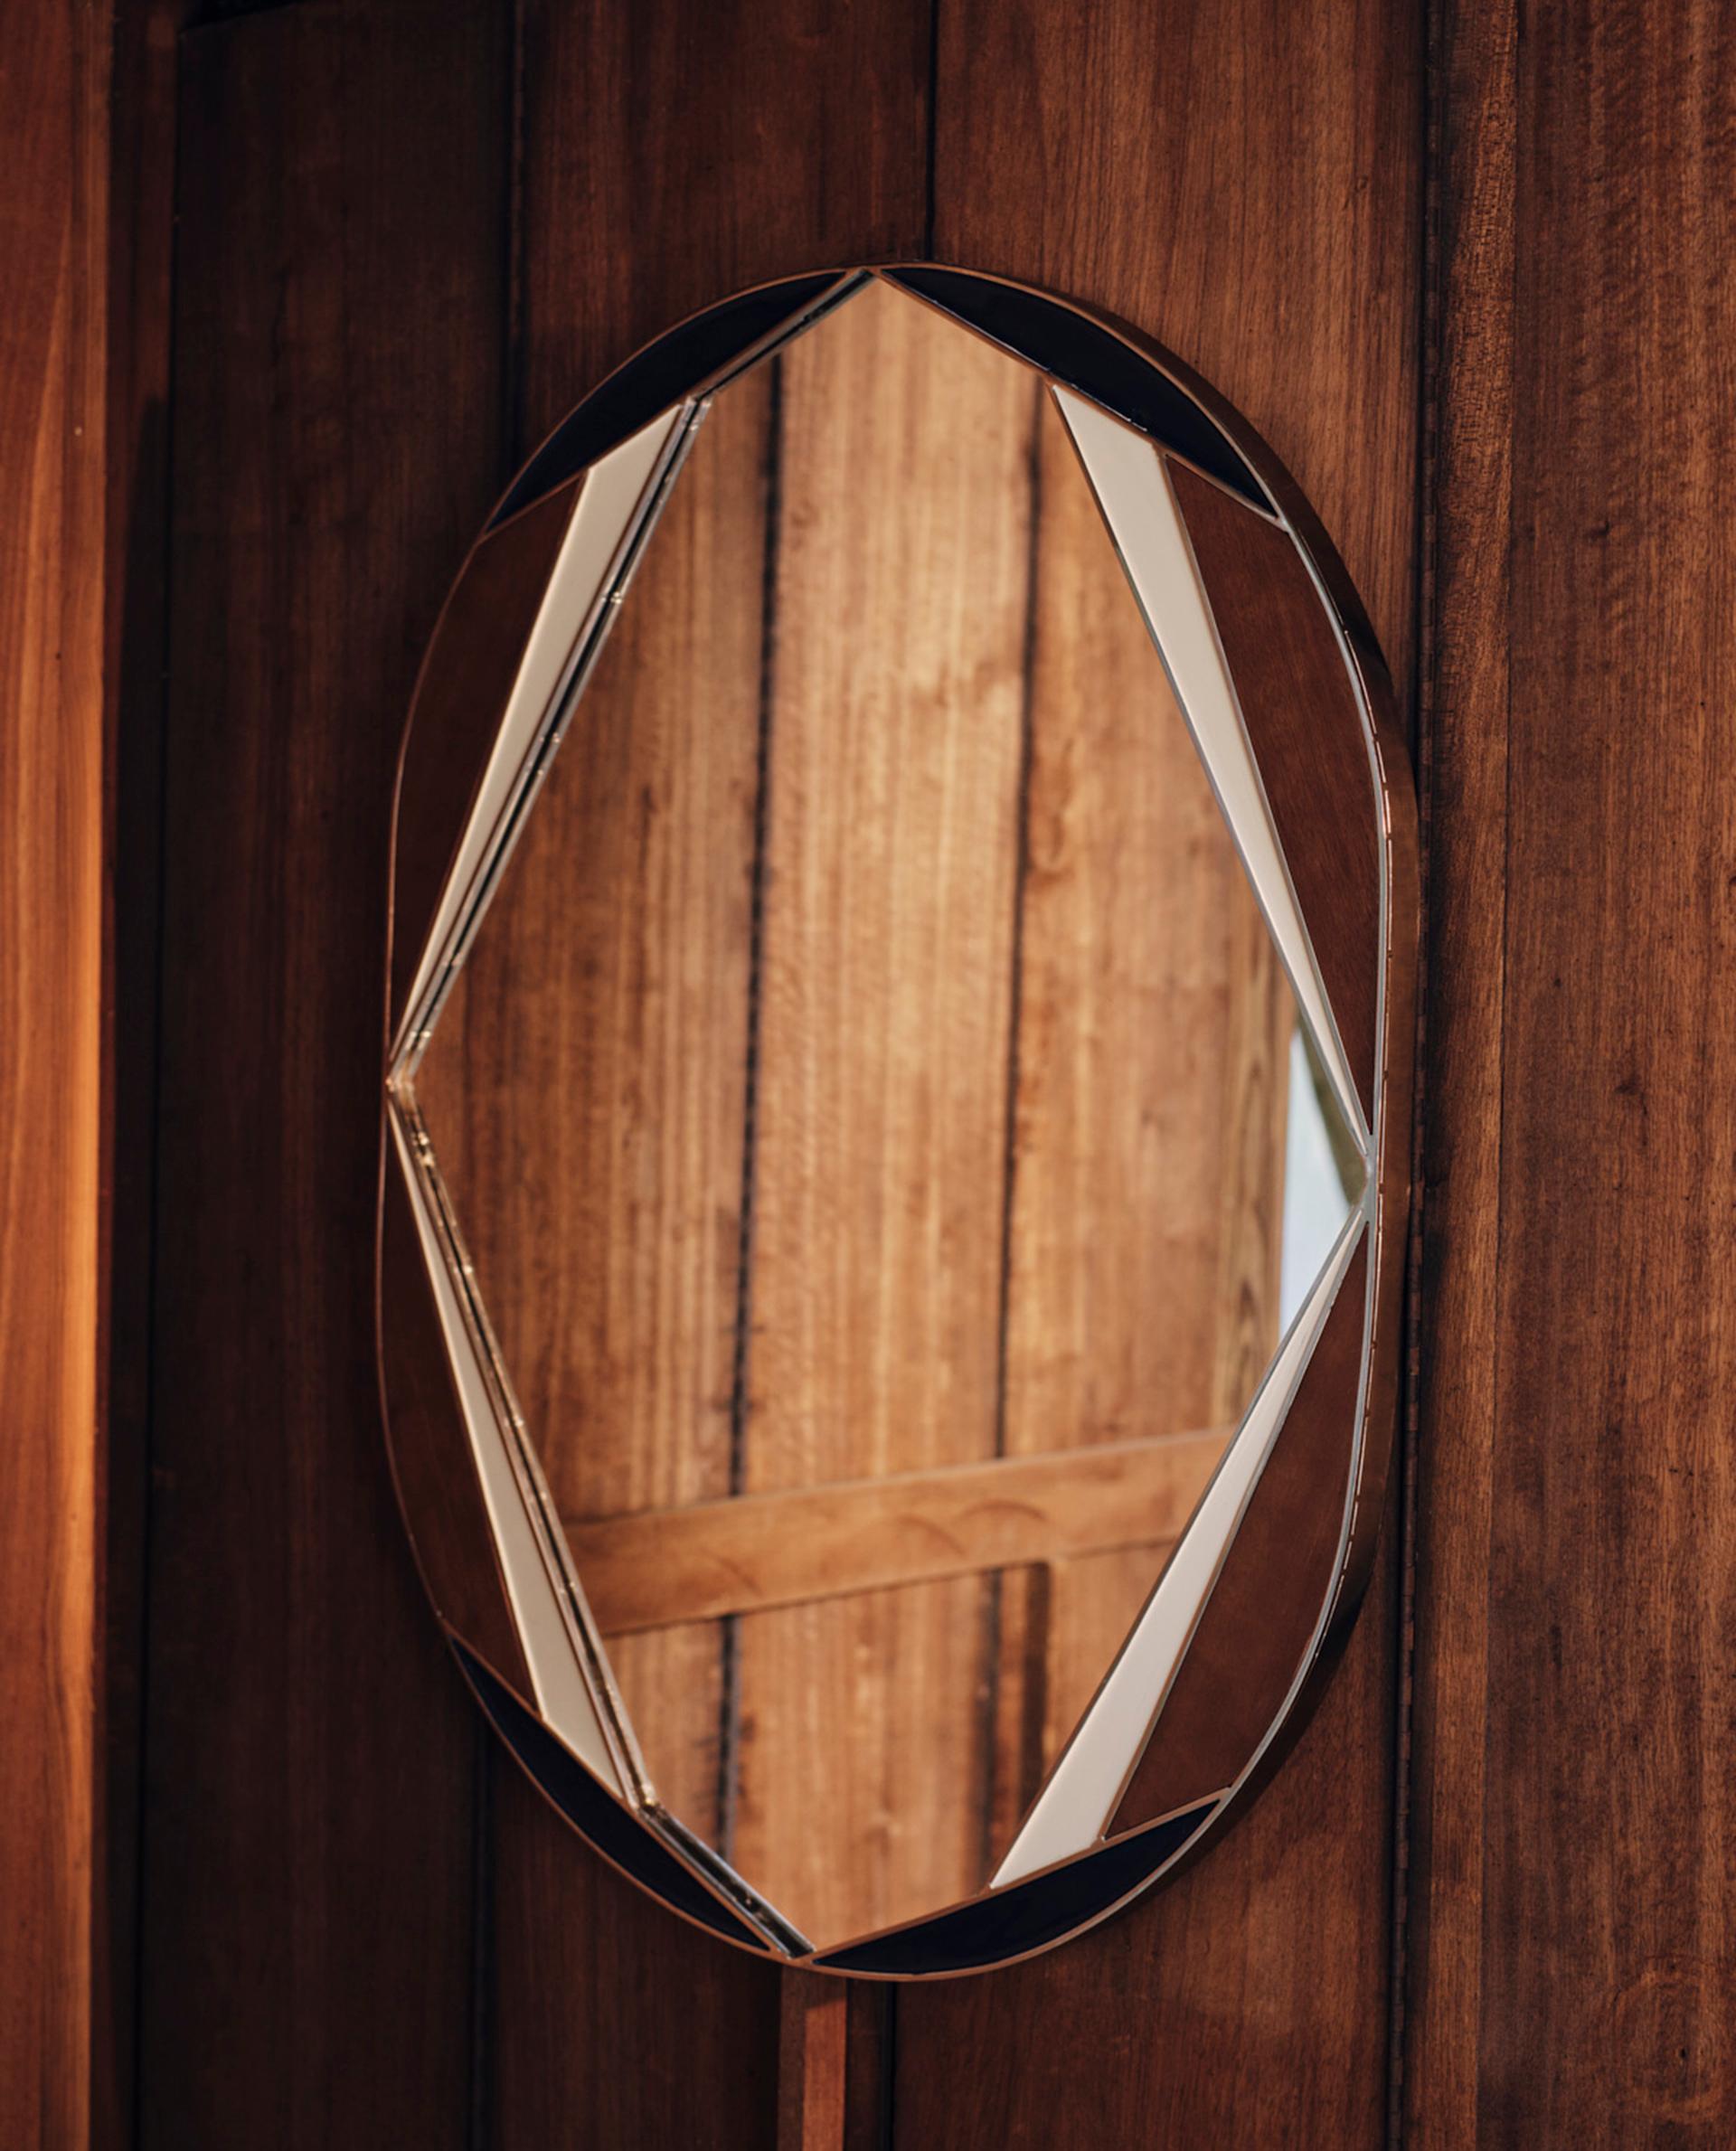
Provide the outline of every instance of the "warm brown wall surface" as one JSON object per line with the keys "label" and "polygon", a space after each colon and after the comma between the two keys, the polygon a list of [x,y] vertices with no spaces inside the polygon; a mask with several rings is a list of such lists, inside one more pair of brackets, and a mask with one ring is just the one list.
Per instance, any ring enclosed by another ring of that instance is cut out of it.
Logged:
{"label": "warm brown wall surface", "polygon": [[[1709,0],[1545,11],[1356,0],[886,0],[845,9],[633,0],[295,0],[190,30],[170,0],[122,8],[112,106],[101,14],[27,0],[0,54],[0,773],[9,835],[0,881],[0,1321],[6,1404],[0,1502],[0,2142],[81,2143],[129,2146],[1206,2145],[1423,2143],[1724,2145],[1736,2128],[1736,1969],[1730,1933],[1731,1562],[1731,927],[1728,231],[1736,53]],[[606,369],[675,317],[759,278],[881,256],[929,256],[1044,283],[1121,313],[1197,366],[1285,458],[1344,553],[1420,731],[1428,919],[1421,1124],[1426,1189],[1406,1535],[1395,1514],[1369,1605],[1319,1714],[1253,1813],[1181,1883],[1058,1954],[987,1978],[836,1999],[695,1937],[590,1858],[482,1735],[428,1617],[391,1496],[373,1374],[372,1227],[387,835],[393,760],[417,661],[465,546],[515,462]],[[109,1529],[98,1434],[104,1306],[111,1312]]]}
{"label": "warm brown wall surface", "polygon": [[0,801],[6,830],[0,859],[0,2143],[78,2144],[89,2127],[96,1986],[94,1872],[99,1855],[97,1638],[100,1612],[99,1420],[103,1086],[104,608],[108,83],[107,12],[55,0],[29,0],[7,12],[0,65],[0,130],[8,174],[0,195]]}

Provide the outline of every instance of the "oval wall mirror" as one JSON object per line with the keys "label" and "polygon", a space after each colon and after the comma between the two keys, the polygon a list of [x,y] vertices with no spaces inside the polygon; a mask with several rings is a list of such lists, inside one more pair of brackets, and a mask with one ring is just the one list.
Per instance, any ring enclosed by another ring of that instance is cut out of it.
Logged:
{"label": "oval wall mirror", "polygon": [[1408,1184],[1415,895],[1411,792],[1382,667],[1340,566],[1292,486],[1250,430],[1178,364],[1123,327],[1053,297],[957,270],[901,267],[805,277],[747,293],[675,329],[590,395],[523,471],[462,568],[424,662],[396,800],[380,1225],[380,1344],[388,1437],[426,1587],[485,1711],[540,1788],[598,1850],[683,1915],[746,1948],[865,1976],[935,1976],[1009,1961],[1086,1927],[1199,1852],[1270,1770],[1366,1580],[1392,1444]]}

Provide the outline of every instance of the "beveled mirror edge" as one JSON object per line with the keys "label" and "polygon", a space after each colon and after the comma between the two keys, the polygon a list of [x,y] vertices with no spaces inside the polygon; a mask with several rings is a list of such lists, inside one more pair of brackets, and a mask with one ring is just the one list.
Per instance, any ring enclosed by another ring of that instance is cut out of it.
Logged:
{"label": "beveled mirror edge", "polygon": [[[1358,1447],[1334,1591],[1287,1704],[1241,1777],[1209,1805],[1212,1810],[1172,1857],[1114,1902],[1081,1915],[1079,1932],[1193,1860],[1257,1791],[1302,1729],[1325,1671],[1341,1646],[1372,1566],[1393,1439],[1399,1362],[1398,1335],[1410,1210],[1410,1096],[1411,1088],[1417,916],[1415,806],[1385,668],[1342,564],[1287,472],[1243,420],[1181,363],[1137,332],[1091,307],[1042,294],[1049,303],[1110,333],[1182,387],[1231,439],[1279,506],[1278,515],[1316,585],[1342,643],[1365,717],[1381,838],[1383,939],[1378,1025],[1381,1061],[1370,1193],[1368,1312],[1357,1410]],[[827,1962],[875,1938],[860,1937],[816,1957],[801,1950],[790,1959],[860,1976],[950,1976],[948,1971],[878,1975]],[[830,293],[844,294],[861,275],[914,266],[886,263],[837,273]],[[913,1931],[948,1915],[949,1909],[903,1926]],[[1056,1864],[1064,1867],[1091,1857],[1095,1846]],[[1238,505],[1251,514],[1264,511],[1239,494]],[[391,1419],[382,1368],[382,1404]]]}

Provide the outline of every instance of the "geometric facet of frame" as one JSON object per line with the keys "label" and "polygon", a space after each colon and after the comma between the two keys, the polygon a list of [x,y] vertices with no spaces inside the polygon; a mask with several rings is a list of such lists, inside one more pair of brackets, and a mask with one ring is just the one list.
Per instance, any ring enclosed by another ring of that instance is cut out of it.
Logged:
{"label": "geometric facet of frame", "polygon": [[[378,1311],[382,1397],[400,1497],[429,1592],[481,1704],[518,1760],[581,1836],[677,1912],[744,1947],[858,1977],[936,1977],[1004,1963],[1065,1939],[1196,1856],[1256,1790],[1303,1721],[1366,1580],[1383,1500],[1395,1406],[1400,1284],[1409,1211],[1408,1158],[1416,891],[1412,796],[1383,667],[1342,568],[1294,486],[1247,426],[1177,362],[1115,321],[1050,295],[958,269],[902,266],[802,277],[741,295],[669,332],[586,399],[517,477],[462,569],[424,663],[404,746],[395,811],[382,1127]],[[916,1920],[820,1949],[656,1799],[570,1547],[516,1401],[416,1097],[420,1061],[655,524],[717,390],[873,288],[876,278],[1012,355],[1046,381],[1174,691],[1293,995],[1310,1073],[1351,1153],[1348,1211],[1288,1319],[1279,1345],[1112,1665],[979,1895]]]}

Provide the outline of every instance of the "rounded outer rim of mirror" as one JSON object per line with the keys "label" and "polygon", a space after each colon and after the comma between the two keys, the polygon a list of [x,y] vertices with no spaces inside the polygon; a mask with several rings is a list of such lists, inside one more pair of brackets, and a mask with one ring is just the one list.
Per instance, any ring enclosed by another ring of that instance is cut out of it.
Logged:
{"label": "rounded outer rim of mirror", "polygon": [[[886,258],[765,279],[690,313],[645,341],[580,397],[512,476],[465,554],[428,638],[401,740],[392,790],[382,1005],[382,1080],[391,1075],[401,801],[419,709],[443,627],[484,544],[581,476],[585,466],[503,514],[519,484],[566,424],[679,332],[738,301],[813,281],[931,269],[1039,299],[1112,338],[1186,395],[1226,439],[1269,497],[1340,637],[1365,722],[1386,878],[1378,1115],[1370,1134],[1378,1182],[1365,1237],[1373,1274],[1359,1372],[1362,1402],[1356,1497],[1326,1616],[1286,1704],[1237,1779],[1204,1803],[1209,1812],[1174,1854],[1130,1887],[1080,1910],[1078,1921],[1033,1945],[978,1964],[879,1972],[828,1963],[825,1959],[877,1938],[868,1934],[802,1955],[733,1934],[694,1917],[583,1832],[493,1719],[464,1659],[472,1656],[532,1719],[538,1715],[502,1672],[454,1627],[438,1599],[400,1467],[386,1360],[385,1191],[392,1156],[387,1097],[382,1088],[375,1209],[375,1360],[385,1444],[397,1505],[425,1590],[465,1684],[527,1779],[588,1850],[698,1932],[758,1960],[859,1980],[899,1983],[982,1976],[1060,1948],[1189,1871],[1260,1796],[1306,1730],[1346,1645],[1368,1585],[1391,1491],[1391,1466],[1396,1443],[1406,1275],[1413,1228],[1413,1103],[1417,967],[1420,924],[1417,815],[1413,778],[1389,670],[1349,572],[1313,507],[1282,461],[1244,416],[1175,354],[1108,309],[1006,276],[922,259]],[[1026,1885],[1017,1882],[963,1899],[881,1933],[911,1933],[970,1905]],[[1112,1845],[1161,1826],[1161,1817],[1119,1837],[1109,1835],[1028,1881],[1081,1865]],[[1091,396],[1089,382],[1064,379],[1019,348],[1001,345],[1046,382]],[[643,1810],[621,1802],[622,1809],[665,1856],[674,1851]],[[719,1883],[688,1861],[694,1880],[733,1911]],[[714,382],[704,376],[669,401],[705,394]],[[953,315],[964,334],[986,334]]]}

